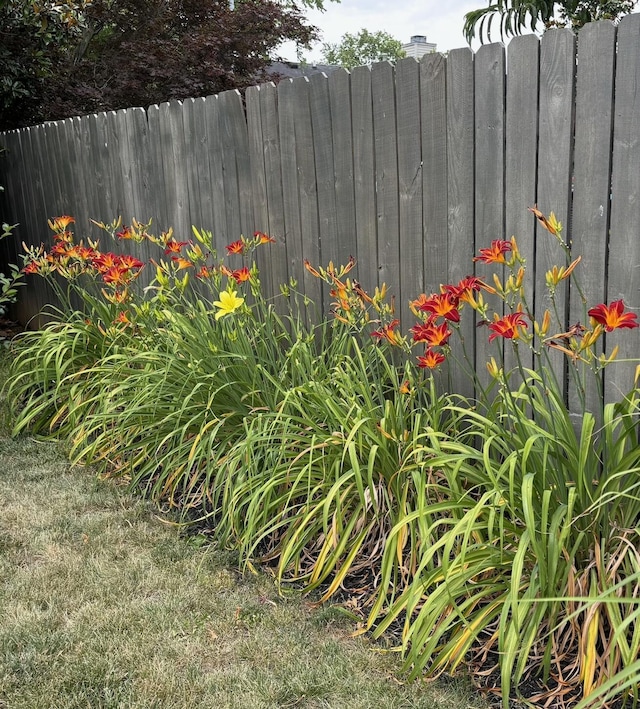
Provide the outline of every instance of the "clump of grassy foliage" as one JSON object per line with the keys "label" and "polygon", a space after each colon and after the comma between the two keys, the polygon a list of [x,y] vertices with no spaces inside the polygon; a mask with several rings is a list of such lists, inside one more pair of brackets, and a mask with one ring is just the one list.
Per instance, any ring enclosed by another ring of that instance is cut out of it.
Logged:
{"label": "clump of grassy foliage", "polygon": [[[19,342],[9,392],[15,407],[15,430],[49,431],[70,438],[73,460],[93,463],[102,473],[123,478],[135,490],[193,520],[207,519],[217,542],[239,550],[241,561],[271,563],[280,581],[298,581],[308,590],[322,588],[324,600],[346,590],[355,600],[367,628],[378,637],[399,624],[406,669],[412,677],[452,672],[462,666],[485,670],[496,664],[505,706],[522,685],[541,684],[535,701],[554,701],[556,706],[601,707],[618,700],[637,705],[640,644],[640,513],[637,379],[619,402],[591,406],[587,378],[596,387],[617,353],[601,353],[603,332],[638,326],[621,301],[584,310],[589,327],[567,329],[561,316],[552,335],[553,313],[534,316],[524,297],[525,264],[514,241],[495,241],[474,260],[500,266],[492,286],[473,275],[410,304],[418,318],[411,340],[401,335],[384,287],[370,295],[348,276],[354,264],[323,269],[306,264],[310,275],[324,280],[334,300],[332,322],[314,325],[289,284],[282,290],[289,305],[286,317],[264,298],[252,254],[271,240],[261,233],[228,245],[230,258],[243,258],[242,268],[232,269],[211,250],[211,235],[194,229],[194,242],[176,242],[171,233],[153,236],[148,225],[100,225],[115,238],[158,246],[167,258],[155,262],[155,276],[144,290],[138,284],[143,262],[100,251],[97,243],[75,243],[68,217],[52,221],[56,242],[52,252],[32,251],[29,269],[53,280],[64,304],[56,322]],[[485,325],[500,361],[489,360],[489,379],[472,374],[478,397],[473,401],[438,391],[430,372],[453,354],[449,342],[471,309]],[[549,303],[578,265],[565,248],[565,265],[548,273]],[[568,407],[561,372],[569,370],[582,411]],[[541,223],[563,247],[560,223],[534,210]],[[427,345],[416,364],[410,355],[414,344]],[[81,299],[82,310],[73,309],[69,290]]]}
{"label": "clump of grassy foliage", "polygon": [[[351,621],[335,607],[318,608],[297,596],[278,596],[271,577],[260,572],[238,574],[236,554],[207,543],[205,535],[187,536],[158,517],[155,505],[71,465],[60,444],[24,436],[11,440],[4,425],[0,431],[0,599],[4,617],[0,627],[0,705],[15,709],[146,708],[181,709],[299,707],[457,709],[461,706],[478,709],[487,706],[464,682],[431,684],[427,687],[397,682],[398,662],[396,654],[351,636]],[[10,361],[3,356],[0,373],[4,379]],[[4,407],[0,406],[2,424],[6,423]]]}

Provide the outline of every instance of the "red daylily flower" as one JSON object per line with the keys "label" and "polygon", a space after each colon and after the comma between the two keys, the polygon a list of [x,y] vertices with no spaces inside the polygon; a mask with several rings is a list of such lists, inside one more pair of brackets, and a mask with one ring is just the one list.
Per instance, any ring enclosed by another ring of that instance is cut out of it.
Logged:
{"label": "red daylily flower", "polygon": [[66,242],[58,242],[51,247],[50,253],[57,256],[69,255],[70,247]]}
{"label": "red daylily flower", "polygon": [[399,344],[401,337],[394,331],[400,323],[399,319],[395,319],[388,324],[383,326],[378,330],[372,332],[371,336],[376,339],[380,340],[385,339],[393,345]]}
{"label": "red daylily flower", "polygon": [[95,268],[101,273],[106,273],[109,269],[120,266],[120,257],[113,253],[110,252],[96,255],[92,262]]}
{"label": "red daylily flower", "polygon": [[196,272],[196,277],[200,279],[206,279],[210,278],[214,275],[214,271],[210,268],[204,265]]}
{"label": "red daylily flower", "polygon": [[124,269],[118,266],[115,266],[102,273],[104,282],[113,285],[125,285],[132,279],[127,269]]}
{"label": "red daylily flower", "polygon": [[440,325],[436,325],[432,320],[424,324],[418,324],[409,330],[412,332],[414,341],[418,342],[425,341],[430,347],[446,345],[452,333],[445,321]]}
{"label": "red daylily flower", "polygon": [[588,311],[588,315],[599,324],[603,325],[606,331],[609,332],[619,328],[634,328],[639,326],[636,320],[637,314],[629,312],[624,313],[624,304],[622,300],[613,301],[610,306],[603,304],[598,305]]}
{"label": "red daylily flower", "polygon": [[436,317],[442,317],[453,322],[460,322],[460,315],[457,308],[459,299],[450,293],[446,292],[445,293],[433,294],[421,303],[418,308],[420,311],[432,313]]}
{"label": "red daylily flower", "polygon": [[234,270],[230,275],[235,279],[237,283],[240,283],[249,280],[251,275],[250,270],[246,266],[240,269]]}
{"label": "red daylily flower", "polygon": [[97,254],[96,254],[95,250],[90,247],[80,245],[71,248],[68,253],[73,256],[82,261],[87,261],[95,259]]}
{"label": "red daylily flower", "polygon": [[179,242],[172,239],[166,243],[165,247],[165,251],[164,253],[168,255],[172,253],[177,254],[181,251],[183,247],[189,244],[189,242]]}
{"label": "red daylily flower", "polygon": [[140,260],[129,254],[127,254],[120,257],[120,261],[119,266],[124,269],[142,268],[145,264]]}
{"label": "red daylily flower", "polygon": [[234,254],[243,254],[245,246],[242,240],[238,240],[233,242],[226,246],[226,250],[229,255]]}
{"label": "red daylily flower", "polygon": [[444,292],[450,293],[456,298],[461,301],[471,303],[474,301],[472,294],[477,291],[484,290],[490,293],[496,293],[495,289],[482,281],[481,279],[474,276],[467,276],[460,281],[457,285],[448,284],[441,287]]}
{"label": "red daylily flower", "polygon": [[21,271],[25,274],[38,274],[39,272],[39,264],[35,261],[30,261]]}
{"label": "red daylily flower", "polygon": [[445,361],[445,356],[441,353],[435,351],[429,347],[423,356],[417,356],[418,367],[432,369],[436,368]]}
{"label": "red daylily flower", "polygon": [[508,339],[518,339],[520,335],[519,327],[527,328],[528,324],[524,319],[524,314],[518,311],[499,318],[495,315],[495,321],[488,326],[492,332],[489,338],[489,343],[499,336]]}
{"label": "red daylily flower", "polygon": [[483,248],[479,250],[479,256],[473,258],[473,262],[480,261],[486,263],[507,263],[504,254],[512,251],[512,244],[510,241],[500,240],[492,240],[490,248]]}

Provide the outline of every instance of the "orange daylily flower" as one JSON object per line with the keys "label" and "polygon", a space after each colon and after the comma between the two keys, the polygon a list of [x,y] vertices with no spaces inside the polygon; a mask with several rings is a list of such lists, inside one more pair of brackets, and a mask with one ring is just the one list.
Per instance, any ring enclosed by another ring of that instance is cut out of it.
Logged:
{"label": "orange daylily flower", "polygon": [[272,243],[276,243],[275,239],[262,232],[256,231],[254,234],[254,238],[256,238],[259,244]]}
{"label": "orange daylily flower", "polygon": [[140,260],[133,256],[129,254],[125,254],[120,257],[120,261],[119,266],[124,269],[142,268],[145,264]]}
{"label": "orange daylily flower", "polygon": [[481,248],[479,251],[479,256],[473,258],[474,262],[480,261],[486,263],[507,263],[504,254],[512,251],[512,245],[511,241],[499,240],[492,240],[490,248]]}
{"label": "orange daylily flower", "polygon": [[414,300],[409,303],[410,308],[417,316],[417,311],[419,311],[424,304],[428,301],[428,296],[424,293],[422,293]]}
{"label": "orange daylily flower", "polygon": [[519,328],[527,328],[528,324],[524,319],[524,314],[520,311],[498,318],[497,314],[494,315],[495,321],[489,324],[489,328],[492,332],[489,338],[489,343],[499,336],[508,339],[518,339],[520,336]]}
{"label": "orange daylily flower", "polygon": [[390,323],[371,333],[372,337],[379,340],[385,339],[393,345],[401,344],[401,336],[393,330],[401,323],[397,318],[390,322]]}
{"label": "orange daylily flower", "polygon": [[120,257],[113,253],[110,252],[102,254],[97,254],[92,261],[95,268],[101,273],[106,273],[109,269],[120,266]]}
{"label": "orange daylily flower", "polygon": [[181,242],[170,239],[165,245],[165,254],[179,254],[183,247],[188,245],[189,241]]}
{"label": "orange daylily flower", "polygon": [[235,279],[237,283],[240,283],[249,280],[251,275],[249,268],[245,266],[241,269],[235,270],[230,275]]}
{"label": "orange daylily flower", "polygon": [[435,317],[442,317],[453,322],[460,322],[460,315],[457,308],[458,304],[458,298],[453,295],[449,292],[432,294],[417,308],[421,311],[430,313]]}
{"label": "orange daylily flower", "polygon": [[39,264],[35,261],[30,261],[21,271],[25,274],[35,274],[39,273],[39,268],[40,268]]}
{"label": "orange daylily flower", "polygon": [[446,345],[452,333],[448,327],[446,321],[440,325],[436,325],[432,320],[424,324],[419,324],[410,329],[415,342],[425,341],[430,347]]}
{"label": "orange daylily flower", "polygon": [[134,239],[134,233],[131,227],[125,225],[121,230],[116,233],[116,238],[123,240]]}
{"label": "orange daylily flower", "polygon": [[422,368],[434,369],[435,368],[445,361],[445,356],[441,353],[435,351],[429,347],[423,356],[418,356],[417,358],[418,366]]}
{"label": "orange daylily flower", "polygon": [[196,277],[200,279],[206,279],[211,278],[214,274],[214,270],[204,265],[196,272]]}
{"label": "orange daylily flower", "polygon": [[624,312],[624,304],[621,299],[611,303],[611,305],[600,304],[589,310],[588,315],[597,323],[603,325],[606,331],[611,333],[614,329],[625,328],[634,328],[639,326],[636,321],[637,317],[636,313]]}
{"label": "orange daylily flower", "polygon": [[457,285],[449,284],[440,287],[442,291],[449,293],[459,300],[473,304],[475,300],[472,293],[483,290],[493,294],[497,293],[495,289],[482,281],[480,278],[473,276],[467,276],[460,281]]}
{"label": "orange daylily flower", "polygon": [[110,268],[102,274],[105,283],[117,285],[126,285],[131,279],[131,275],[127,269],[125,269],[115,266]]}
{"label": "orange daylily flower", "polygon": [[241,254],[244,252],[245,246],[244,242],[241,240],[237,240],[226,246],[227,254],[231,255],[232,254]]}
{"label": "orange daylily flower", "polygon": [[190,261],[181,257],[172,257],[172,261],[177,264],[178,271],[179,270],[194,267],[194,264]]}
{"label": "orange daylily flower", "polygon": [[66,215],[62,216],[53,218],[52,220],[48,220],[48,224],[53,231],[60,232],[64,232],[70,224],[76,223],[73,217]]}

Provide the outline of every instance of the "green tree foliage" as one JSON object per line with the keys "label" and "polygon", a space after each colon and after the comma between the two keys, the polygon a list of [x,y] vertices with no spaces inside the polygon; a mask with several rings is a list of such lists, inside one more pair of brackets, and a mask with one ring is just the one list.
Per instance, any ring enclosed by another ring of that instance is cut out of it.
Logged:
{"label": "green tree foliage", "polygon": [[467,40],[471,42],[477,35],[481,42],[492,41],[492,32],[498,24],[500,38],[521,34],[523,30],[535,31],[540,28],[563,27],[578,29],[588,22],[606,19],[616,21],[633,10],[638,0],[564,0],[559,2],[546,0],[490,0],[488,6],[466,13],[463,31]]}
{"label": "green tree foliage", "polygon": [[389,60],[393,61],[405,56],[401,42],[395,39],[388,33],[384,31],[373,32],[363,29],[356,34],[346,33],[338,43],[326,43],[322,45],[323,59],[329,64],[339,65],[348,69],[381,61]]}
{"label": "green tree foliage", "polygon": [[241,88],[261,80],[275,50],[283,41],[293,41],[304,47],[317,38],[316,30],[306,22],[301,6],[322,7],[324,0],[235,0],[84,0],[60,3],[50,0],[0,0],[0,64],[3,68],[0,78],[0,130],[89,112],[118,109],[135,105],[143,106],[171,99],[210,94],[232,88]]}

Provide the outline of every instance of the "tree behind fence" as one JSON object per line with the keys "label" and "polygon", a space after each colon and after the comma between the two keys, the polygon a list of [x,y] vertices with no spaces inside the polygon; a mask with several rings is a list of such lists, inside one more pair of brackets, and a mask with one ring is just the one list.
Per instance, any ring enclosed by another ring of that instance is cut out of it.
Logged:
{"label": "tree behind fence", "polygon": [[[411,325],[408,301],[472,273],[472,254],[492,241],[516,235],[528,267],[527,297],[539,315],[546,309],[545,273],[561,256],[552,236],[537,227],[527,208],[536,202],[544,213],[555,212],[572,242],[572,256],[583,255],[580,277],[589,306],[621,298],[637,313],[640,301],[640,14],[626,16],[617,28],[608,22],[588,24],[577,38],[568,29],[512,39],[507,51],[499,44],[483,46],[475,55],[467,48],[398,62],[394,67],[388,63],[249,88],[245,106],[239,92],[65,120],[1,134],[5,149],[1,181],[6,186],[3,219],[19,222],[17,242],[50,243],[46,218],[65,213],[76,216],[78,232],[91,232],[90,218],[107,222],[120,214],[126,222],[153,218],[157,231],[173,226],[177,239],[189,239],[192,224],[212,230],[219,250],[242,233],[267,232],[279,240],[261,265],[264,287],[273,294],[291,278],[326,311],[328,296],[302,266],[305,257],[316,265],[358,259],[357,278],[367,290],[385,281],[395,293],[405,329]],[[487,334],[467,318],[462,328],[468,350],[475,353],[478,372],[483,372],[488,355]],[[632,385],[635,362],[615,364],[606,382],[606,398],[615,399]],[[21,319],[32,316],[50,297],[33,282],[20,302]],[[583,307],[577,292],[564,291],[557,297],[567,325],[582,317]],[[640,330],[607,335],[608,351],[620,340],[622,351],[635,358],[640,352]],[[467,379],[453,371],[452,388],[469,394]]]}

